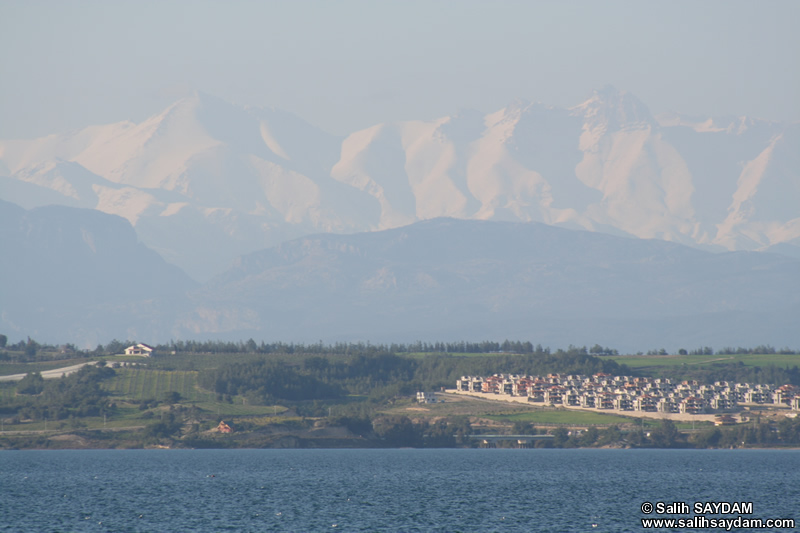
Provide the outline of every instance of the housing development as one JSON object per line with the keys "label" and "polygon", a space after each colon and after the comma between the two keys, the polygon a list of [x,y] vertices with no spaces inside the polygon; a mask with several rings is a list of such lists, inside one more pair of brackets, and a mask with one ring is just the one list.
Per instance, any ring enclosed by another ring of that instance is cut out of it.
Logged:
{"label": "housing development", "polygon": [[721,381],[701,385],[695,381],[683,381],[675,384],[669,379],[642,377],[620,376],[599,373],[592,376],[553,374],[545,376],[526,376],[510,374],[497,374],[486,377],[464,376],[456,383],[456,392],[502,395],[525,398],[529,402],[545,405],[610,410],[664,413],[699,414],[737,412],[742,406],[771,404],[778,407],[800,410],[800,388],[793,385],[779,386]]}

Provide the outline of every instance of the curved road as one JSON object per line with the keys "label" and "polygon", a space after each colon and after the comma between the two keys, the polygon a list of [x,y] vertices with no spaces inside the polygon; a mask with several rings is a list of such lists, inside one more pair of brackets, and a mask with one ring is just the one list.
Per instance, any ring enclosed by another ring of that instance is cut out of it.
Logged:
{"label": "curved road", "polygon": [[[85,365],[98,364],[95,362],[89,362],[41,372],[42,379],[57,379],[76,372]],[[28,374],[24,373],[23,374],[19,374],[0,376],[0,382],[19,381]]]}

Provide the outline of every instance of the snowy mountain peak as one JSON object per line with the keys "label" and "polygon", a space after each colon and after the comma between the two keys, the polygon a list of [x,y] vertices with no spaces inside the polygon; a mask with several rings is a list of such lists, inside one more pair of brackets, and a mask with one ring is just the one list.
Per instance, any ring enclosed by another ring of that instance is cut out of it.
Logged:
{"label": "snowy mountain peak", "polygon": [[584,117],[590,128],[603,128],[609,131],[614,131],[624,128],[628,129],[632,128],[655,127],[657,123],[644,103],[634,96],[626,91],[617,89],[609,84],[601,89],[595,90],[590,98],[583,103],[571,109],[573,113]]}
{"label": "snowy mountain peak", "polygon": [[798,197],[798,126],[739,118],[698,119],[676,114],[660,115],[657,123],[643,103],[630,93],[607,85],[577,107],[566,109],[519,99],[489,115],[470,110],[433,120],[413,120],[375,125],[342,138],[328,134],[285,110],[238,106],[197,90],[138,124],[127,122],[88,127],[78,132],[25,141],[0,141],[0,197],[28,208],[51,204],[90,208],[126,217],[144,243],[201,280],[225,268],[235,256],[315,232],[355,232],[389,228],[443,216],[465,219],[529,221],[727,249],[762,249],[785,243],[782,249],[800,244],[800,217],[792,200]]}

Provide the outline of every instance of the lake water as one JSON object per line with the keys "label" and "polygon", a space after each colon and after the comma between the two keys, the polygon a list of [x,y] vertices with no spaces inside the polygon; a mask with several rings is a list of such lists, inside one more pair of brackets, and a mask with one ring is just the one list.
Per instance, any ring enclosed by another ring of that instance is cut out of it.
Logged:
{"label": "lake water", "polygon": [[495,449],[401,450],[97,450],[0,452],[0,531],[172,531],[281,531],[292,532],[337,531],[442,532],[603,531],[607,532],[642,531],[642,502],[753,502],[753,513],[746,518],[792,518],[800,523],[800,450],[601,450]]}

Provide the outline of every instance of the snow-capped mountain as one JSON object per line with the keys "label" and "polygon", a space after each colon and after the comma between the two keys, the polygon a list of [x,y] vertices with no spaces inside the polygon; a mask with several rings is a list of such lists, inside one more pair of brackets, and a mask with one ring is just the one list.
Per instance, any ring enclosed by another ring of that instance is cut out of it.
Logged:
{"label": "snow-capped mountain", "polygon": [[0,198],[30,208],[53,203],[94,209],[128,218],[142,242],[201,281],[225,269],[235,257],[310,233],[348,233],[386,229],[441,216],[468,219],[526,221],[731,250],[771,250],[800,255],[800,125],[746,119],[693,118],[676,115],[653,117],[644,104],[628,93],[608,87],[595,92],[586,102],[569,109],[519,101],[488,115],[470,111],[434,120],[379,124],[342,138],[333,137],[285,112],[236,106],[198,92],[139,124],[123,122],[32,140],[0,141]]}

